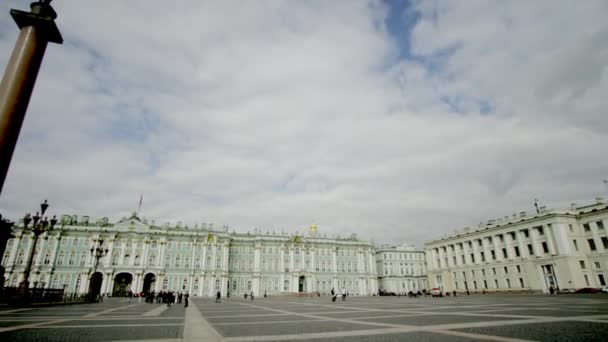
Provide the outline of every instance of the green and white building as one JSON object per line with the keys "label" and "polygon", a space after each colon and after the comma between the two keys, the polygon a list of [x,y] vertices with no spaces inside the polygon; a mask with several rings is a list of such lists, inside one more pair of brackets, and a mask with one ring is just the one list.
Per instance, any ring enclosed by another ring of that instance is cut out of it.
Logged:
{"label": "green and white building", "polygon": [[[87,293],[91,287],[97,294],[122,295],[129,291],[137,292],[169,290],[191,293],[196,296],[213,296],[217,293],[236,295],[253,292],[256,296],[299,292],[328,294],[333,287],[337,292],[343,289],[353,295],[370,295],[379,291],[374,246],[353,236],[346,238],[326,238],[317,233],[317,227],[313,225],[306,234],[293,235],[256,230],[252,233],[228,233],[228,226],[217,229],[210,224],[192,227],[182,226],[157,225],[134,215],[111,225],[106,217],[92,224],[87,216],[80,217],[64,215],[54,230],[41,234],[36,247],[30,277],[30,286],[65,288],[66,292]],[[22,224],[13,228],[14,237],[9,240],[2,262],[5,268],[5,286],[17,286],[22,279],[33,241],[33,233],[23,230]],[[99,258],[98,266],[90,250],[99,246],[102,240],[102,249],[107,249],[107,256]]]}

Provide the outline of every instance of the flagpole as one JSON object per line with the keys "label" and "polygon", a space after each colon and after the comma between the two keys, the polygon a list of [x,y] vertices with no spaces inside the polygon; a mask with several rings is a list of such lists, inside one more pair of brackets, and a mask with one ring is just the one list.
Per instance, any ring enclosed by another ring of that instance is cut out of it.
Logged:
{"label": "flagpole", "polygon": [[137,212],[137,216],[139,217],[139,215],[141,208],[143,198],[143,194],[141,194],[140,197],[140,199]]}

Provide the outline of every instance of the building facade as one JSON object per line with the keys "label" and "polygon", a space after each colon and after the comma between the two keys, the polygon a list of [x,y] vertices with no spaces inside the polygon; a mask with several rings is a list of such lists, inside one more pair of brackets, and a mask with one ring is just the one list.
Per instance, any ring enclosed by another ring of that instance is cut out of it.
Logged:
{"label": "building facade", "polygon": [[[329,293],[333,287],[338,291],[344,289],[354,295],[370,295],[379,291],[374,248],[370,243],[360,240],[354,235],[349,238],[328,238],[318,235],[316,226],[311,226],[307,235],[291,235],[257,231],[248,234],[229,233],[227,227],[218,230],[204,224],[193,228],[183,227],[179,223],[174,227],[156,225],[134,215],[111,225],[106,218],[90,225],[88,217],[64,216],[54,230],[42,234],[39,238],[34,256],[30,278],[30,287],[64,288],[66,292],[82,293],[93,292],[112,295],[125,295],[128,291],[139,292],[168,290],[191,293],[196,296],[213,296],[219,291],[223,294],[239,295],[252,292],[256,295],[304,292]],[[13,228],[14,238],[9,240],[2,262],[5,269],[5,286],[17,286],[22,279],[33,241],[32,233],[24,232],[21,224]],[[100,246],[108,252],[97,261],[90,250]]]}
{"label": "building facade", "polygon": [[376,250],[376,259],[380,291],[398,294],[405,294],[411,292],[415,293],[427,288],[427,279],[425,254],[423,250],[418,250],[412,245],[403,244],[399,246],[384,246]]}
{"label": "building facade", "polygon": [[503,291],[526,290],[548,292],[551,287],[555,289],[575,289],[587,287],[606,287],[608,272],[608,238],[605,227],[608,223],[608,206],[605,200],[597,198],[595,204],[583,206],[572,204],[569,209],[559,210],[552,210],[542,207],[536,212],[531,214],[525,212],[490,221],[475,228],[466,228],[462,231],[425,243],[429,284],[431,288],[439,288],[446,292],[458,291],[462,292]]}

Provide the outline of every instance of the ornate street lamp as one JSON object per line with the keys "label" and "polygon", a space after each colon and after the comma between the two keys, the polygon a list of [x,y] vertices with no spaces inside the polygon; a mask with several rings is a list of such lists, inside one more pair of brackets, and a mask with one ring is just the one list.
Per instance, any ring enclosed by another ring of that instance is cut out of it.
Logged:
{"label": "ornate street lamp", "polygon": [[91,256],[95,257],[93,271],[89,279],[89,299],[93,302],[95,294],[93,292],[93,280],[95,275],[97,271],[98,264],[100,259],[108,254],[109,250],[108,248],[103,248],[104,240],[99,240],[98,246],[90,249]]}
{"label": "ornate street lamp", "polygon": [[23,231],[24,233],[28,231],[28,227],[31,222],[34,222],[30,229],[34,236],[33,244],[27,261],[23,279],[19,286],[21,294],[27,296],[28,292],[30,274],[38,239],[42,233],[52,230],[57,222],[56,218],[54,215],[50,221],[44,215],[49,205],[46,199],[40,206],[40,215],[38,212],[32,217],[28,212],[23,219],[24,224]]}

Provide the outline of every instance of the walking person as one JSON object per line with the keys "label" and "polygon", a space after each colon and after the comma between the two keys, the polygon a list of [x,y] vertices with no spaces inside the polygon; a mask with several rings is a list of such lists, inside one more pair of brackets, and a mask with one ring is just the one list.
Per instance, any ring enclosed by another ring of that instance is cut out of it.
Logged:
{"label": "walking person", "polygon": [[189,301],[189,294],[187,293],[185,294],[184,295],[184,306],[185,308],[188,307]]}
{"label": "walking person", "polygon": [[344,287],[342,290],[342,301],[345,301],[346,297],[346,291]]}
{"label": "walking person", "polygon": [[550,294],[550,295],[554,295],[555,290],[553,286],[550,286],[549,290]]}
{"label": "walking person", "polygon": [[214,302],[218,303],[221,303],[221,292],[219,291],[218,290],[216,296],[216,301]]}
{"label": "walking person", "polygon": [[251,300],[252,301],[254,301],[254,295],[253,290],[250,294]]}

